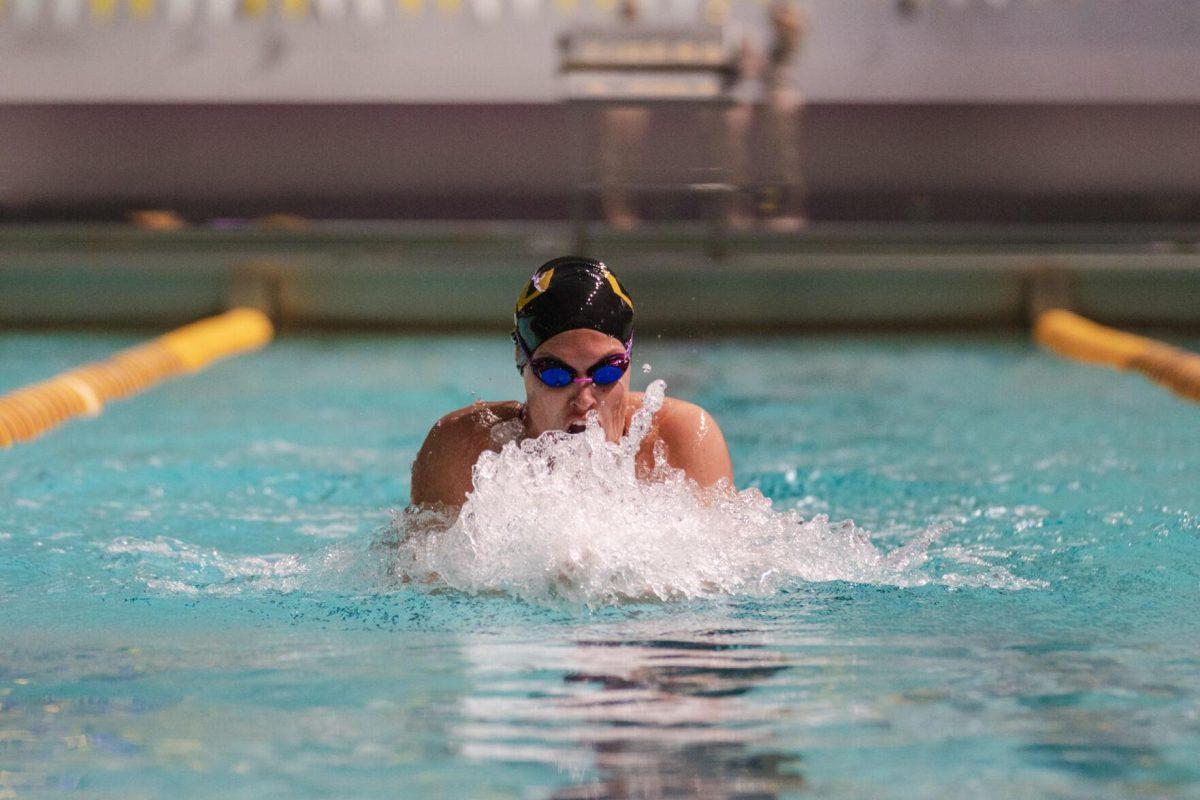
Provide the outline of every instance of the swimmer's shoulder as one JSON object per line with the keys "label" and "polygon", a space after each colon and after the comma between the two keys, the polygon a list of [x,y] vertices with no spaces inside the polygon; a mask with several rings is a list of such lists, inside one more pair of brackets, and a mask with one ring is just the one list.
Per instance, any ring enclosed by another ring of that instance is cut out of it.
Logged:
{"label": "swimmer's shoulder", "polygon": [[[707,420],[711,419],[706,410],[695,404],[675,397],[665,396],[661,408],[655,413],[653,429],[657,431],[665,430],[677,435],[696,431]],[[645,392],[630,392],[627,396],[627,408],[630,416],[644,404]]]}
{"label": "swimmer's shoulder", "polygon": [[521,404],[515,401],[480,401],[446,414],[433,425],[426,439],[426,445],[454,445],[461,449],[470,445],[478,445],[471,462],[485,449],[489,448],[492,443],[492,432],[496,425],[520,418]]}
{"label": "swimmer's shoulder", "polygon": [[[733,485],[732,464],[724,435],[715,419],[702,406],[677,398],[665,397],[662,408],[655,414],[651,438],[664,445],[668,463],[680,469],[702,486],[710,486],[723,479]],[[630,394],[639,406],[642,401],[642,393]]]}
{"label": "swimmer's shoulder", "polygon": [[478,401],[467,406],[448,413],[435,423],[434,429],[444,429],[460,434],[471,434],[481,431],[486,432],[497,423],[519,418],[522,405],[516,401]]}
{"label": "swimmer's shoulder", "polygon": [[697,438],[712,435],[723,437],[717,424],[705,409],[698,405],[678,398],[665,397],[662,407],[655,416],[656,426],[661,436],[667,440],[668,445],[675,443],[682,444]]}
{"label": "swimmer's shoulder", "polygon": [[413,505],[461,505],[471,488],[471,469],[484,450],[497,449],[493,432],[497,425],[519,419],[521,405],[515,401],[480,401],[446,414],[432,426],[413,464],[411,499]]}

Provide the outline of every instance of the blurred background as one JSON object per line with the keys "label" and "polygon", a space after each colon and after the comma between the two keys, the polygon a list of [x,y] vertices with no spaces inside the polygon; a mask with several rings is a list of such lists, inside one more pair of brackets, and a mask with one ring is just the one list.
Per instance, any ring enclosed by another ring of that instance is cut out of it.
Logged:
{"label": "blurred background", "polygon": [[[873,305],[894,310],[883,323],[953,322],[1023,324],[1038,274],[1088,266],[1049,255],[1134,253],[1144,261],[1103,289],[1072,292],[1107,318],[1191,323],[1200,184],[1200,6],[1190,0],[270,0],[0,0],[0,321],[175,320],[237,302],[254,302],[296,322],[485,325],[499,291],[429,320],[395,300],[379,300],[380,273],[409,269],[422,293],[438,264],[492,264],[505,276],[569,249],[648,269],[695,266],[847,269],[837,254],[874,252],[878,268],[941,269],[947,253],[970,251],[987,279],[967,291],[936,278],[943,301],[919,305],[929,290],[914,276],[884,289]],[[760,325],[879,321],[855,279],[842,276],[819,307],[761,315],[759,306],[714,322]],[[1129,286],[1151,284],[1149,265],[1163,290],[1129,306]],[[360,294],[348,293],[356,264],[367,264]],[[51,290],[81,280],[100,288],[75,294]],[[343,273],[335,286],[319,277],[334,266]],[[99,277],[123,269],[124,283]],[[963,291],[976,300],[958,312]]]}
{"label": "blurred background", "polygon": [[[619,10],[614,0],[0,0],[0,220],[121,220],[136,207],[172,208],[191,220],[283,212],[333,218],[564,219],[578,161],[592,156],[575,148],[561,65],[560,35],[580,26],[615,22]],[[799,5],[808,22],[788,71],[806,105],[797,138],[813,220],[1178,222],[1200,220],[1200,11],[1192,0],[809,0]],[[677,142],[702,109],[677,110],[648,126],[643,164],[695,168]],[[700,27],[717,11],[702,0],[644,0],[639,23],[647,28]],[[733,0],[724,27],[753,47],[770,48],[769,3]],[[643,210],[651,218],[688,217],[698,211],[679,198]]]}

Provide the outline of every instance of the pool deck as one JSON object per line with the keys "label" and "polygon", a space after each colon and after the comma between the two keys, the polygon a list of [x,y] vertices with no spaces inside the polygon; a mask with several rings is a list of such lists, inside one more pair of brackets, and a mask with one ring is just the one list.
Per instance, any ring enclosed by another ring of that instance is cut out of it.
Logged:
{"label": "pool deck", "polygon": [[[1096,226],[878,225],[814,223],[800,233],[728,232],[717,238],[702,224],[651,225],[627,235],[596,227],[587,237],[589,253],[612,263],[637,296],[641,330],[678,333],[846,329],[1019,329],[1043,306],[1066,306],[1108,324],[1200,331],[1200,226]],[[370,328],[416,330],[503,329],[521,276],[546,259],[576,250],[576,231],[563,222],[462,223],[313,222],[280,230],[249,226],[227,229],[193,228],[158,232],[121,225],[40,225],[0,227],[0,326],[160,326],[183,322],[236,305],[260,306],[286,328]]]}

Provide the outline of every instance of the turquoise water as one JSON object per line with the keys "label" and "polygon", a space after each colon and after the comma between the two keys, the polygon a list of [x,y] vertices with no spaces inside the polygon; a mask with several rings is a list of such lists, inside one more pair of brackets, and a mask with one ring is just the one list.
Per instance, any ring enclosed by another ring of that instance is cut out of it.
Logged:
{"label": "turquoise water", "polygon": [[[0,456],[0,797],[157,797],[653,798],[664,797],[1200,797],[1200,410],[1137,378],[1057,360],[1012,337],[828,337],[643,342],[635,356],[676,395],[704,404],[723,425],[741,488],[757,487],[779,510],[856,521],[883,553],[947,526],[906,581],[785,581],[768,594],[586,606],[403,584],[388,576],[390,513],[407,502],[409,465],[431,421],[474,397],[516,397],[519,386],[503,336],[466,338],[286,337],[264,352],[161,387]],[[133,337],[9,333],[0,335],[0,392],[107,355]]]}

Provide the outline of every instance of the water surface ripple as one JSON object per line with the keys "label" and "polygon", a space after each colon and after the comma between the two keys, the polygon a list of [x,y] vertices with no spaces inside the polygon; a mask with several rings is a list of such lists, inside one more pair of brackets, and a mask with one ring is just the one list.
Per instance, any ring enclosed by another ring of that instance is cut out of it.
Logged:
{"label": "water surface ripple", "polygon": [[[786,534],[761,539],[711,516],[704,531],[636,520],[656,549],[621,575],[676,591],[536,593],[514,563],[491,563],[510,583],[453,586],[397,581],[392,518],[408,497],[408,467],[430,422],[471,399],[516,397],[519,387],[503,338],[287,337],[258,356],[226,363],[69,425],[36,443],[0,454],[0,797],[430,797],[508,798],[983,797],[1200,797],[1200,457],[1198,410],[1137,378],[1059,361],[1013,338],[824,337],[645,343],[637,354],[675,394],[706,405],[726,431],[742,491],[763,496],[760,521],[812,526],[834,546],[804,552],[826,571],[786,570],[757,589],[746,582],[689,590],[687,564],[757,567],[796,555]],[[131,341],[123,336],[0,334],[0,392],[109,353]],[[839,556],[906,553],[920,554],[889,574],[834,569]],[[599,508],[580,504],[562,530],[574,533]],[[720,542],[748,545],[720,561]],[[593,557],[630,552],[593,544]]]}

